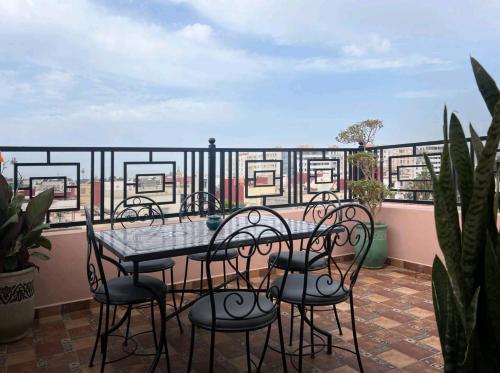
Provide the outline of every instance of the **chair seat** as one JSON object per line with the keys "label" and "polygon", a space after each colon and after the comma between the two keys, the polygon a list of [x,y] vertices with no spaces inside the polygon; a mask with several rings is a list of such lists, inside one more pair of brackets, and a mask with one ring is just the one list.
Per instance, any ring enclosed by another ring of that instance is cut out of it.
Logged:
{"label": "chair seat", "polygon": [[[339,303],[345,300],[349,297],[349,292],[342,288],[340,281],[330,279],[328,276],[312,275],[307,275],[307,288],[305,300],[305,305],[330,305]],[[304,274],[288,274],[284,287],[281,300],[287,303],[296,304],[301,304],[304,285]],[[284,277],[279,277],[272,282],[270,290],[273,297],[277,297]]]}
{"label": "chair seat", "polygon": [[[221,250],[217,251],[213,257],[210,259],[213,261],[223,261],[237,258],[238,256],[238,250],[236,249],[230,249],[228,250]],[[203,253],[192,254],[188,255],[189,259],[199,261],[206,261],[207,257],[207,252],[201,252]]]}
{"label": "chair seat", "polygon": [[[302,250],[300,251],[293,251],[289,269],[291,271],[304,272],[306,265],[306,250]],[[274,263],[274,268],[281,269],[286,269],[288,262],[289,256],[289,252],[284,251],[270,254],[269,258],[268,263]],[[309,265],[308,270],[317,270],[329,267],[328,266],[328,257],[323,257],[313,261],[313,259],[319,255],[320,253],[310,252],[309,257]]]}
{"label": "chair seat", "polygon": [[[163,259],[158,259],[143,261],[139,263],[139,273],[147,273],[158,272],[172,268],[175,264],[174,260],[170,258],[165,258]],[[121,264],[127,273],[133,273],[133,262],[122,262]]]}
{"label": "chair seat", "polygon": [[[109,303],[113,305],[123,305],[144,303],[153,299],[153,296],[149,290],[138,286],[134,285],[132,276],[121,276],[108,280],[107,283],[109,294]],[[145,275],[140,275],[138,281],[154,291],[158,294],[165,294],[167,291],[167,287],[161,280]],[[94,295],[96,301],[102,303],[107,303],[104,287],[101,283]]]}
{"label": "chair seat", "polygon": [[[255,292],[247,291],[229,290],[220,292],[214,294],[215,312],[216,312],[215,329],[219,331],[232,331],[255,330],[267,326],[275,320],[277,316],[277,310],[274,304],[269,299],[264,296],[260,295],[256,298]],[[210,297],[211,296],[207,295],[197,300],[193,306],[189,315],[191,322],[196,325],[203,328],[208,329],[212,329],[212,317]]]}

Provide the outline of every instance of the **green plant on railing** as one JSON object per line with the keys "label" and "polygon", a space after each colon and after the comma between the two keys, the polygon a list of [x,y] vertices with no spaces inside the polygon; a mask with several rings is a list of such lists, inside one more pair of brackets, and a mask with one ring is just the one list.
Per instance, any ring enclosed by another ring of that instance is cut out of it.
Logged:
{"label": "green plant on railing", "polygon": [[[444,111],[444,143],[439,176],[435,172],[429,158],[425,155],[428,168],[432,176],[435,218],[437,235],[446,265],[436,255],[432,270],[432,288],[434,307],[446,372],[500,372],[500,240],[497,228],[498,198],[495,188],[495,160],[500,138],[500,93],[494,81],[479,63],[471,58],[472,68],[480,91],[493,118],[484,145],[470,125],[471,139],[477,161],[475,168],[460,121],[455,114],[451,115],[449,126],[446,107]],[[458,213],[457,199],[459,197],[461,214]]]}
{"label": "green plant on railing", "polygon": [[367,145],[373,142],[376,134],[383,126],[382,120],[374,119],[369,119],[350,126],[347,129],[340,132],[336,139],[339,143],[358,143],[363,150],[352,154],[347,157],[348,162],[357,168],[360,180],[356,180],[350,181],[349,185],[353,198],[357,200],[368,208],[375,217],[381,206],[384,199],[391,195],[391,194],[383,182],[376,179],[376,172],[377,158],[374,153],[367,151]]}
{"label": "green plant on railing", "polygon": [[0,174],[0,272],[12,272],[24,269],[34,264],[29,261],[31,256],[37,257],[43,260],[49,259],[47,255],[41,252],[31,250],[40,247],[50,250],[52,245],[49,240],[42,235],[42,231],[50,226],[44,223],[45,217],[54,197],[54,192],[53,188],[44,191],[29,200],[24,212],[23,210],[24,196],[16,193],[12,191],[10,186],[4,176]]}

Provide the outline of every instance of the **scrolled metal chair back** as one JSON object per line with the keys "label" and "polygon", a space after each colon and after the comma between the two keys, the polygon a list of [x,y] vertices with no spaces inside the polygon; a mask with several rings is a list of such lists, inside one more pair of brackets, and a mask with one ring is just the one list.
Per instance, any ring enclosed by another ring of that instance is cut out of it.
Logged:
{"label": "scrolled metal chair back", "polygon": [[211,212],[220,215],[224,218],[224,208],[220,200],[215,196],[209,192],[199,191],[186,196],[181,203],[179,214],[179,222],[192,221],[192,217],[202,217],[206,216]]}
{"label": "scrolled metal chair back", "polygon": [[88,208],[85,206],[86,224],[87,250],[86,267],[87,278],[90,290],[95,295],[101,285],[105,292],[107,298],[109,298],[109,296],[105,273],[102,262],[100,250],[95,237],[91,214]]}
{"label": "scrolled metal chair back", "polygon": [[[315,194],[305,207],[302,219],[305,221],[312,221],[317,223],[327,216],[327,221],[326,223],[338,220],[341,216],[343,210],[337,208],[341,206],[341,200],[334,192],[328,191],[323,191]],[[325,237],[317,237],[314,246],[311,246],[311,250],[318,252],[325,252],[326,246]],[[304,248],[304,239],[301,239],[301,247]],[[332,211],[338,211],[335,213]]]}
{"label": "scrolled metal chair back", "polygon": [[[212,314],[215,323],[215,301],[214,297],[215,289],[211,274],[213,261],[215,253],[223,251],[227,254],[231,250],[236,248],[239,254],[239,258],[245,262],[243,268],[236,266],[227,259],[231,269],[241,285],[239,289],[229,288],[216,291],[225,293],[223,304],[229,319],[241,319],[250,317],[251,313],[257,309],[263,312],[270,312],[279,302],[279,298],[286,280],[288,269],[283,275],[284,279],[279,289],[275,293],[279,296],[271,299],[269,286],[271,273],[275,267],[275,263],[270,263],[263,276],[253,280],[249,275],[255,256],[268,256],[273,252],[287,252],[289,260],[291,259],[293,247],[291,231],[287,223],[279,213],[267,207],[259,206],[240,209],[229,216],[221,225],[214,234],[211,240],[207,254],[206,266],[209,295],[211,300]],[[262,304],[263,298],[258,296],[264,294],[269,300]],[[243,298],[240,292],[245,292],[247,297]]]}
{"label": "scrolled metal chair back", "polygon": [[[339,197],[333,192],[329,191],[323,191],[315,194],[305,207],[303,215],[303,220],[307,220],[312,219],[313,223],[317,223],[331,212],[341,206],[341,201]],[[335,215],[331,215],[330,220],[335,218]],[[341,209],[339,212],[341,213]]]}
{"label": "scrolled metal chair back", "polygon": [[[314,262],[325,256],[330,256],[334,255],[335,251],[343,247],[356,248],[353,260],[343,269],[333,260],[335,271],[320,275],[316,280],[313,289],[322,295],[326,296],[335,294],[339,290],[347,292],[351,291],[355,283],[362,265],[368,253],[372,243],[374,235],[374,220],[369,210],[363,205],[356,203],[347,203],[327,213],[318,223],[315,229],[308,240],[306,248],[306,266],[304,286],[304,294],[306,294],[307,284],[307,275]],[[310,258],[310,252],[317,251],[313,249],[320,237],[324,241],[325,248],[320,254]],[[328,286],[328,293],[323,294],[324,285],[331,285],[336,283],[338,281],[339,286]]]}
{"label": "scrolled metal chair back", "polygon": [[156,224],[161,225],[165,223],[165,218],[162,210],[158,203],[151,198],[144,196],[132,196],[125,199],[118,204],[114,210],[111,217],[111,228],[115,229],[116,223],[120,223],[121,227],[124,228],[140,225],[145,225],[149,224],[151,226]]}

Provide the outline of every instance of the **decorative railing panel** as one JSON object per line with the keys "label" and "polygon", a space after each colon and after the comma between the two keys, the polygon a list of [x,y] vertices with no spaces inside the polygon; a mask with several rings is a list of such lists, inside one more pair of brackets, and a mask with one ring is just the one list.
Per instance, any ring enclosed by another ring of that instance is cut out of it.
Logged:
{"label": "decorative railing panel", "polygon": [[[358,178],[358,173],[347,161],[348,155],[361,150],[355,148],[221,148],[216,146],[212,138],[207,148],[158,148],[46,147],[0,147],[3,157],[2,172],[14,189],[24,194],[26,201],[47,188],[54,187],[55,199],[46,219],[55,227],[84,224],[83,206],[89,206],[96,223],[109,223],[110,214],[121,201],[127,197],[144,195],[156,200],[167,217],[176,217],[181,203],[185,196],[198,191],[207,191],[216,195],[227,210],[231,211],[249,205],[264,205],[274,207],[301,206],[306,204],[317,191],[334,191],[343,200],[350,200],[349,182]],[[432,203],[432,184],[423,157],[424,152],[429,155],[436,171],[440,169],[442,141],[372,147],[368,149],[377,155],[376,177],[383,182],[393,193],[390,202]]]}

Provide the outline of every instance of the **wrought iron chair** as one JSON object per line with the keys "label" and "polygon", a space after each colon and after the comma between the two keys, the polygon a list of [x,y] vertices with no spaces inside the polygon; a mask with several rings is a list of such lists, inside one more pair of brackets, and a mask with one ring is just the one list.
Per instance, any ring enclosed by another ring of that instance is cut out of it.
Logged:
{"label": "wrought iron chair", "polygon": [[[190,194],[182,201],[179,212],[179,222],[192,221],[197,218],[206,216],[209,214],[218,214],[224,217],[224,209],[219,199],[212,194],[207,192],[200,191]],[[182,307],[187,282],[188,266],[190,261],[200,262],[200,279],[199,286],[201,295],[203,291],[204,263],[207,257],[206,253],[186,255],[184,279],[183,282],[183,289],[180,302],[180,307]],[[226,262],[234,259],[236,263],[236,268],[238,268],[238,253],[237,249],[232,249],[227,252],[215,253],[211,261],[217,261],[222,262],[223,268],[223,278],[225,283],[227,281]]]}
{"label": "wrought iron chair", "polygon": [[[90,211],[85,207],[86,221],[87,248],[86,269],[89,286],[94,298],[100,305],[97,333],[91,357],[89,367],[93,366],[98,345],[100,341],[102,358],[100,371],[103,372],[106,364],[112,363],[123,359],[131,355],[130,353],[112,361],[106,361],[108,339],[112,334],[129,318],[132,306],[149,302],[151,306],[151,315],[154,315],[154,303],[156,302],[162,315],[165,315],[165,302],[167,287],[162,281],[146,275],[139,275],[139,282],[141,286],[136,285],[132,276],[130,277],[119,262],[103,254],[101,248],[97,243],[94,232]],[[154,317],[152,317],[152,329],[156,348],[165,351],[167,366],[170,372],[170,365],[164,324],[161,328],[164,344],[159,346],[155,330]],[[110,310],[111,306],[126,306],[127,310],[123,317],[116,323],[110,323]],[[107,279],[103,264],[104,261],[109,262],[117,268],[123,276]],[[155,360],[156,365],[159,360]]]}
{"label": "wrought iron chair", "polygon": [[[270,292],[268,279],[274,267],[272,263],[262,278],[256,278],[253,282],[250,276],[250,272],[253,256],[258,255],[268,256],[272,251],[285,252],[291,257],[292,253],[292,241],[290,228],[286,222],[278,213],[267,207],[247,207],[235,212],[225,220],[212,237],[208,250],[205,254],[205,261],[208,284],[208,293],[195,302],[188,316],[192,324],[190,351],[188,366],[188,373],[191,369],[196,328],[208,330],[211,334],[209,362],[209,372],[213,372],[215,332],[244,332],[246,336],[247,370],[251,371],[252,364],[260,371],[268,345],[271,327],[277,319],[283,368],[287,372],[280,308],[280,297],[284,284],[276,285],[274,291]],[[219,289],[214,286],[212,275],[212,264],[221,255],[215,253],[223,253],[232,257],[232,251],[235,246],[241,258],[245,263],[245,268],[241,273],[229,260],[228,262],[242,282],[241,288],[233,288]],[[258,365],[250,359],[249,332],[267,328],[267,332],[261,357]],[[286,269],[282,278],[285,280],[288,272]]]}
{"label": "wrought iron chair", "polygon": [[[353,337],[355,350],[346,350],[356,354],[360,371],[363,370],[356,332],[353,298],[353,289],[361,267],[371,246],[374,233],[374,222],[369,210],[364,206],[354,203],[349,203],[328,212],[318,223],[310,237],[305,248],[307,265],[302,273],[289,274],[287,278],[280,277],[272,282],[271,291],[285,284],[281,296],[281,301],[295,305],[299,309],[301,316],[300,324],[299,359],[298,371],[302,371],[304,348],[304,324],[307,323],[310,327],[312,341],[315,331],[327,336],[327,350],[330,354],[333,347],[344,349],[343,347],[332,345],[331,335],[314,327],[313,311],[315,306],[336,305],[349,299]],[[335,262],[335,273],[314,274],[314,263],[330,255],[336,247],[357,247],[354,258],[343,271]],[[317,246],[321,246],[323,250],[311,260]],[[314,342],[311,342],[311,353],[314,357]],[[310,310],[311,318],[306,317],[306,310]]]}
{"label": "wrought iron chair", "polygon": [[[120,202],[115,208],[111,217],[111,229],[114,229],[118,222],[123,229],[139,225],[143,226],[147,224],[151,226],[158,224],[162,225],[165,224],[165,218],[162,210],[158,203],[151,198],[144,196],[131,196]],[[166,285],[166,272],[168,269],[170,276],[170,285],[171,289],[175,289],[173,270],[176,262],[171,258],[149,260],[139,263],[139,273],[150,273],[161,272],[163,281]],[[181,334],[183,330],[178,311],[175,293],[176,292],[172,291],[172,305]],[[133,273],[133,262],[122,262],[121,264],[124,270],[129,274]],[[130,324],[130,318],[127,323],[127,337]],[[115,320],[116,312],[116,307],[113,316],[113,321]]]}
{"label": "wrought iron chair", "polygon": [[[341,206],[341,202],[339,198],[334,192],[328,191],[322,191],[315,194],[308,203],[305,208],[303,213],[302,220],[311,220],[316,224],[332,211]],[[322,247],[319,245],[311,249],[309,260],[309,271],[317,271],[327,268],[331,275],[331,264],[335,260],[331,257],[321,255]],[[295,250],[291,261],[288,268],[291,273],[297,272],[304,273],[306,266],[306,252],[304,243],[304,239],[300,239],[300,250]],[[283,254],[274,253],[269,256],[269,261],[276,262],[275,268],[279,269],[285,269],[288,265],[287,256]],[[292,345],[294,328],[295,308],[293,304],[291,306],[289,345]],[[333,308],[339,333],[342,336],[342,330],[336,307],[334,304]],[[318,259],[314,260],[318,255]]]}

